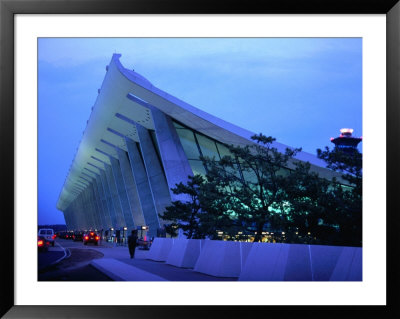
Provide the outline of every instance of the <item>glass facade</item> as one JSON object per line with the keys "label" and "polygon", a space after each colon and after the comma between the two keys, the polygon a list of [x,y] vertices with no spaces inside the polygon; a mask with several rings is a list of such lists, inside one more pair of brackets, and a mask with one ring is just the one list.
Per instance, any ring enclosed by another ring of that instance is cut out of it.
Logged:
{"label": "glass facade", "polygon": [[189,163],[194,174],[199,174],[204,176],[207,172],[205,167],[200,159],[201,156],[206,157],[219,161],[222,156],[226,155],[230,155],[228,148],[222,144],[208,137],[182,125],[174,121],[174,125],[185,153],[189,161]]}
{"label": "glass facade", "polygon": [[[215,140],[182,125],[174,121],[174,125],[180,139],[181,143],[190,165],[194,174],[199,174],[204,176],[206,173],[206,169],[199,157],[203,156],[218,161],[225,156],[234,157],[227,146]],[[242,178],[253,183],[257,182],[255,175],[250,171],[245,170],[242,172],[239,165],[236,163],[234,170],[228,173],[234,173],[238,178]]]}
{"label": "glass facade", "polygon": [[[227,146],[194,130],[174,121],[174,125],[175,127],[188,160],[194,174],[199,174],[204,176],[206,173],[206,169],[200,159],[200,156],[209,157],[218,161],[225,156],[233,157]],[[243,179],[251,184],[256,185],[258,180],[253,170],[250,168],[239,158],[237,163],[230,173],[234,173],[239,178]],[[280,175],[286,175],[290,173],[290,170],[286,168],[282,168],[278,173]]]}
{"label": "glass facade", "polygon": [[177,132],[181,142],[183,148],[186,155],[188,159],[197,160],[201,159],[200,158],[200,154],[198,145],[197,145],[193,131],[185,128],[177,128]]}
{"label": "glass facade", "polygon": [[211,159],[219,160],[219,154],[216,145],[214,141],[202,135],[196,134],[196,137],[201,150],[202,154],[204,157],[208,157]]}

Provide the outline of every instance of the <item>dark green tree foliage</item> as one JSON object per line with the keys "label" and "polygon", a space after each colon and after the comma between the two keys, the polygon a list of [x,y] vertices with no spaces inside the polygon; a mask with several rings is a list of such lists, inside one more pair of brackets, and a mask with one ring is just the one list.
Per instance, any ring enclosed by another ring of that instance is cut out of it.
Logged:
{"label": "dark green tree foliage", "polygon": [[330,190],[336,207],[336,221],[339,227],[340,235],[337,243],[343,245],[362,246],[362,155],[356,148],[352,153],[344,152],[337,148],[330,150],[327,146],[324,151],[317,149],[318,157],[327,162],[327,167],[342,174],[343,179],[349,187],[335,183]]}
{"label": "dark green tree foliage", "polygon": [[287,174],[281,167],[287,167],[289,161],[300,149],[286,149],[285,154],[280,153],[272,144],[276,139],[259,134],[251,137],[256,143],[242,147],[234,146],[229,147],[232,156],[225,156],[219,161],[202,158],[208,170],[207,180],[213,184],[221,201],[220,210],[225,216],[230,216],[230,226],[227,230],[235,234],[239,230],[256,232],[255,241],[260,241],[264,227],[268,223],[272,228],[279,229],[283,227],[285,218],[281,209],[285,205],[286,195],[285,191],[288,181]]}
{"label": "dark green tree foliage", "polygon": [[171,238],[177,237],[178,234],[177,233],[179,226],[179,225],[173,222],[174,223],[166,224],[164,225],[165,231],[165,232],[171,236]]}
{"label": "dark green tree foliage", "polygon": [[199,188],[205,181],[201,175],[197,175],[193,176],[188,176],[189,179],[186,185],[182,183],[176,184],[176,187],[171,189],[174,194],[186,194],[191,199],[187,202],[173,201],[171,206],[166,207],[166,210],[163,215],[159,214],[159,217],[172,223],[167,226],[172,229],[168,229],[170,234],[177,228],[181,228],[184,232],[187,238],[200,238],[205,237],[200,233],[199,212],[200,214]]}
{"label": "dark green tree foliage", "polygon": [[294,169],[289,176],[289,182],[286,191],[288,205],[287,206],[288,217],[286,225],[286,238],[288,242],[292,242],[314,244],[333,244],[338,234],[336,226],[337,222],[337,204],[333,190],[336,184],[322,178],[316,173],[310,171],[310,163],[297,162]]}
{"label": "dark green tree foliage", "polygon": [[200,224],[200,229],[199,233],[204,237],[208,236],[212,239],[219,239],[216,232],[221,231],[229,234],[234,232],[234,225],[238,222],[235,218],[229,214],[230,206],[230,200],[232,197],[226,195],[225,189],[228,185],[227,180],[213,180],[208,178],[207,182],[203,183],[199,189],[199,197],[201,205],[202,213],[198,215]]}

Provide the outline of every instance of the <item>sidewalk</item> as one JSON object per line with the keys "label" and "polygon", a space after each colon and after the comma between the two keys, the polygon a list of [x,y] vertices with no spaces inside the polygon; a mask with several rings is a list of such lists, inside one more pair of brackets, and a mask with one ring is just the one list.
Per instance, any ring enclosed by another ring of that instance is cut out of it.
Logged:
{"label": "sidewalk", "polygon": [[116,247],[100,247],[95,249],[105,254],[103,258],[94,260],[91,263],[92,266],[104,273],[112,279],[118,281],[205,281],[237,281],[237,278],[226,278],[216,277],[196,272],[191,269],[185,269],[166,264],[165,262],[159,262],[146,259],[150,251],[146,250],[136,249],[135,255],[135,259],[130,259],[128,249],[127,247],[118,246]]}

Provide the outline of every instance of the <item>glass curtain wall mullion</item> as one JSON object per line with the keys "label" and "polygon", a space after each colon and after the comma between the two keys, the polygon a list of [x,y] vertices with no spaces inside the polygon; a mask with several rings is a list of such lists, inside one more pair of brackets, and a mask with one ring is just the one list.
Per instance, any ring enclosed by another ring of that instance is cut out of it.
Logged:
{"label": "glass curtain wall mullion", "polygon": [[143,165],[145,165],[144,160],[142,153],[141,148],[138,142],[134,142],[139,154]]}
{"label": "glass curtain wall mullion", "polygon": [[[197,166],[196,167],[192,167],[195,171],[199,171],[199,167],[197,162],[199,159],[198,155],[202,156],[206,156],[212,159],[214,157],[218,160],[225,156],[232,156],[227,146],[220,142],[216,141],[216,140],[194,130],[174,120],[174,125],[178,133],[179,138],[180,138],[186,154],[191,165]],[[236,165],[240,178],[244,181],[244,176],[241,169],[239,161],[236,157]],[[196,145],[197,150],[198,154],[194,154],[192,149],[187,145],[191,142]],[[208,171],[207,167],[203,164],[205,172],[209,172]],[[183,133],[184,132],[191,132],[190,135]]]}
{"label": "glass curtain wall mullion", "polygon": [[166,178],[166,175],[164,167],[162,163],[163,163],[161,157],[160,151],[158,146],[158,142],[156,136],[156,134],[154,130],[149,130],[150,134],[150,136],[153,146],[156,151],[156,154],[161,167],[165,178]]}
{"label": "glass curtain wall mullion", "polygon": [[184,151],[188,159],[193,159],[198,160],[200,159],[200,155],[199,150],[197,145],[195,146],[196,143],[193,131],[189,129],[185,128],[181,129],[176,130]]}
{"label": "glass curtain wall mullion", "polygon": [[[196,132],[193,130],[192,130],[196,144],[201,157],[204,157],[203,153],[198,141]],[[203,164],[204,168],[206,172],[207,173],[208,173],[208,169],[206,165]]]}

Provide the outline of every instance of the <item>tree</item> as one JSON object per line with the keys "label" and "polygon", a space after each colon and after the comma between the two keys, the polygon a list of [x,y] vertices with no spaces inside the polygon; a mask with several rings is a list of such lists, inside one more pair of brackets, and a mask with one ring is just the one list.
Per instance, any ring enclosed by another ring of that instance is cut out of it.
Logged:
{"label": "tree", "polygon": [[178,225],[175,223],[171,223],[169,224],[165,224],[164,226],[165,232],[171,236],[171,238],[177,237],[177,235]]}
{"label": "tree", "polygon": [[164,214],[158,216],[163,219],[171,222],[169,232],[173,232],[178,228],[182,229],[187,238],[200,238],[204,237],[200,230],[199,216],[201,209],[199,199],[199,188],[205,181],[201,175],[195,175],[190,177],[189,175],[187,184],[180,183],[175,185],[177,186],[171,189],[174,194],[186,194],[191,199],[185,202],[177,201],[173,201],[171,206],[166,207]]}
{"label": "tree", "polygon": [[295,242],[313,244],[333,244],[337,235],[337,230],[336,225],[337,221],[336,204],[334,193],[332,191],[337,183],[320,177],[317,173],[311,171],[311,163],[297,162],[289,177],[289,182],[286,191],[288,204],[287,237],[288,242]]}
{"label": "tree", "polygon": [[216,191],[220,196],[221,206],[225,215],[229,214],[232,218],[231,229],[236,230],[241,228],[255,233],[255,241],[260,241],[266,224],[270,224],[272,228],[282,228],[284,224],[284,213],[282,209],[285,205],[288,176],[287,167],[289,162],[300,149],[286,149],[285,153],[281,153],[273,146],[274,138],[260,134],[250,137],[256,143],[244,147],[232,145],[228,147],[232,156],[225,156],[218,161],[207,158],[203,158],[207,171],[207,180],[215,185]]}
{"label": "tree", "polygon": [[356,149],[352,152],[344,152],[337,148],[330,150],[327,146],[324,151],[317,149],[318,157],[326,161],[327,167],[342,174],[342,179],[347,183],[336,183],[330,191],[333,195],[337,213],[337,222],[340,232],[340,237],[339,244],[345,245],[362,246],[362,154]]}

